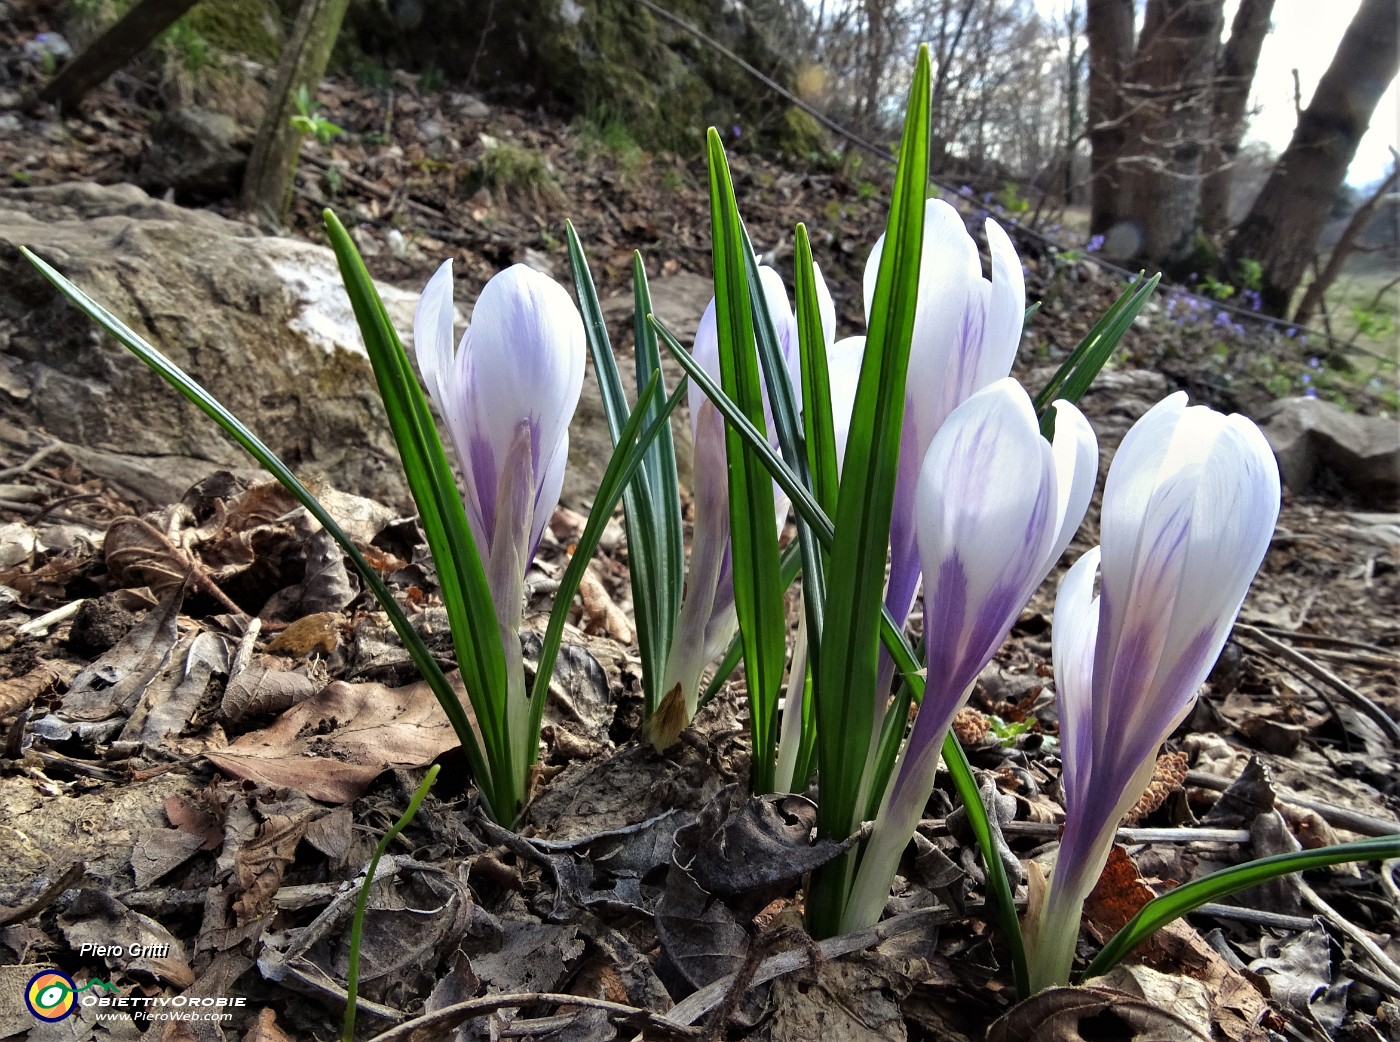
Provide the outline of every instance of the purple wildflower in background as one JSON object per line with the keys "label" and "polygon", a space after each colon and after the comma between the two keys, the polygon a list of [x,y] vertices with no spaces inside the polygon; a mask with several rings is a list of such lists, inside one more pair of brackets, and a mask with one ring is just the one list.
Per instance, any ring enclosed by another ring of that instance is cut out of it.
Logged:
{"label": "purple wildflower in background", "polygon": [[1086,252],[1092,253],[1100,251],[1104,247],[1105,238],[1103,234],[1099,234],[1091,237],[1085,247]]}
{"label": "purple wildflower in background", "polygon": [[1294,327],[1289,326],[1284,333],[1285,337],[1291,339],[1297,335],[1298,330]]}
{"label": "purple wildflower in background", "polygon": [[958,195],[965,197],[971,197],[973,194],[973,190],[970,185],[964,184],[958,188]]}

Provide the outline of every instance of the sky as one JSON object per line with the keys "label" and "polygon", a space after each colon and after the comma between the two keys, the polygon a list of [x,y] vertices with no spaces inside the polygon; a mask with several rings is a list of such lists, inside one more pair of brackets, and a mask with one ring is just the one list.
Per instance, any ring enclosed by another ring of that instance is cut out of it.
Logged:
{"label": "sky", "polygon": [[[1263,141],[1276,152],[1284,151],[1296,124],[1292,70],[1298,68],[1305,108],[1361,0],[1275,0],[1271,32],[1265,41],[1252,89],[1251,107],[1254,111],[1246,140]],[[1346,178],[1349,183],[1360,186],[1373,182],[1389,171],[1389,146],[1400,146],[1400,116],[1397,112],[1397,84],[1393,81],[1379,104]],[[1035,0],[1041,13],[1059,18],[1070,0]],[[1239,0],[1227,0],[1224,24],[1227,36]]]}

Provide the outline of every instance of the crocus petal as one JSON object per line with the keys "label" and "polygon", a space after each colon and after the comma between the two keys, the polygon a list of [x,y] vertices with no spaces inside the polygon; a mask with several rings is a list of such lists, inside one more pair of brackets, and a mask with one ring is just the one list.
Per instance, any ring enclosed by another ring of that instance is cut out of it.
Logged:
{"label": "crocus petal", "polygon": [[1052,451],[1057,480],[1056,533],[1046,564],[1047,573],[1063,553],[1080,525],[1091,501],[1098,474],[1098,445],[1093,429],[1078,408],[1062,399],[1051,403],[1057,412]]}
{"label": "crocus petal", "polygon": [[924,705],[933,697],[960,698],[999,645],[1043,576],[1049,549],[1055,536],[1056,479],[1050,446],[1042,439],[1028,395],[1014,380],[1006,377],[971,397],[953,413],[933,441],[919,477],[916,508],[918,548],[925,575],[925,632],[929,686]]}
{"label": "crocus petal", "polygon": [[[495,511],[495,485],[521,421],[530,424],[531,473],[544,478],[567,429],[581,393],[585,348],[582,320],[568,295],[552,278],[518,264],[494,276],[482,291],[456,359],[452,380],[453,392],[465,398],[455,432],[463,467],[477,488],[483,528],[479,533],[490,543]],[[536,509],[547,517],[557,503],[557,494],[551,502],[536,498]]]}
{"label": "crocus petal", "polygon": [[1101,551],[1096,547],[1081,556],[1062,579],[1057,593],[1052,624],[1052,650],[1055,673],[1055,687],[1059,713],[1066,804],[1078,804],[1084,798],[1076,783],[1090,777],[1093,761],[1093,712],[1092,693],[1093,659],[1099,624],[1099,600],[1093,594]]}
{"label": "crocus petal", "polygon": [[852,414],[866,342],[865,336],[856,336],[837,341],[831,348],[827,357],[833,427],[839,467],[843,465],[849,433]]}
{"label": "crocus petal", "polygon": [[829,346],[835,342],[836,318],[834,302],[819,266],[814,260],[813,269],[819,313],[824,334],[824,343]]}
{"label": "crocus petal", "polygon": [[413,334],[413,344],[420,372],[433,403],[446,421],[447,406],[446,381],[451,371],[454,353],[453,324],[454,316],[453,297],[452,262],[449,258],[439,267],[424,289],[415,311]]}
{"label": "crocus petal", "polygon": [[985,227],[991,259],[992,276],[984,348],[979,361],[979,380],[984,383],[1002,376],[1009,372],[1022,336],[1025,308],[1025,284],[1021,262],[1007,234],[995,221],[987,220]]}

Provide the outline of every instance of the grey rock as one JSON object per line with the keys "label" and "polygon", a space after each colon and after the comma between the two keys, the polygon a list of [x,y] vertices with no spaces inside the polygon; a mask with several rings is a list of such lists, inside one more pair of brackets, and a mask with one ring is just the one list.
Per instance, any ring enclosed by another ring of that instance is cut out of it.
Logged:
{"label": "grey rock", "polygon": [[[0,191],[0,435],[6,418],[25,430],[39,429],[68,443],[83,467],[157,504],[169,503],[214,468],[248,473],[256,466],[218,427],[62,298],[17,251],[28,245],[195,378],[302,476],[319,476],[338,489],[411,510],[398,459],[354,318],[330,249],[296,240],[264,236],[248,225],[154,200],[134,186],[77,185]],[[591,365],[574,423],[562,502],[578,509],[591,504],[612,448]],[[655,309],[687,344],[710,293],[708,281],[693,275],[654,281]],[[409,348],[417,292],[379,286],[391,320]],[[625,386],[635,401],[630,332],[616,339]],[[681,476],[689,475],[689,424],[681,417],[674,423]],[[616,332],[630,325],[630,296],[607,307]],[[674,389],[681,372],[667,359],[667,384]],[[439,259],[423,262],[424,284]]]}
{"label": "grey rock", "polygon": [[1263,430],[1275,454],[1285,484],[1296,492],[1305,492],[1331,483],[1354,496],[1360,504],[1394,510],[1400,503],[1400,422],[1393,418],[1369,417],[1350,413],[1323,399],[1296,397],[1278,401],[1261,416]]}
{"label": "grey rock", "polygon": [[249,140],[248,133],[226,114],[191,107],[170,112],[161,117],[152,128],[151,142],[143,159],[139,175],[140,184],[156,193],[173,190],[179,198],[203,201],[226,197],[234,193],[241,182],[248,156]]}
{"label": "grey rock", "polygon": [[[337,488],[402,506],[408,504],[403,481],[370,368],[330,249],[290,239],[264,237],[250,226],[153,200],[134,186],[75,185],[0,191],[0,354],[9,382],[0,398],[0,412],[28,430],[38,428],[70,444],[91,448],[91,462],[149,499],[180,494],[200,468],[247,468],[252,461],[207,418],[71,305],[18,253],[19,245],[29,246],[193,376],[299,473],[324,478]],[[399,330],[410,331],[416,294],[380,287],[392,319]]]}

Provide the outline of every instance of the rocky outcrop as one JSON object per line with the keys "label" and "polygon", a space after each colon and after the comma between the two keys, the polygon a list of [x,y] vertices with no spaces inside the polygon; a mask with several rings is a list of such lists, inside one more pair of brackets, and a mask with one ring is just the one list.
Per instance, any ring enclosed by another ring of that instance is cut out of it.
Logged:
{"label": "rocky outcrop", "polygon": [[[247,466],[250,460],[208,419],[62,298],[18,252],[26,244],[170,357],[241,418],[295,469],[322,476],[339,488],[391,502],[405,502],[404,488],[369,366],[330,249],[290,239],[266,237],[247,225],[153,200],[137,187],[77,185],[0,192],[0,400],[5,412],[68,443],[95,449],[95,457],[149,474],[143,494],[159,494],[162,473],[180,474],[168,495],[177,499],[188,482],[191,459],[212,467]],[[400,330],[410,328],[415,295],[385,286],[385,301]]]}
{"label": "rocky outcrop", "polygon": [[[245,469],[254,465],[213,423],[59,295],[18,252],[28,245],[203,384],[299,473],[323,478],[338,489],[407,507],[408,497],[372,373],[330,249],[302,241],[264,236],[251,226],[157,201],[133,186],[74,185],[0,192],[0,419],[62,439],[84,468],[159,505],[179,499],[189,485],[215,468]],[[612,449],[591,364],[571,433],[571,451],[563,498],[570,507],[589,506]],[[655,312],[688,343],[712,290],[708,279],[681,273],[652,283]],[[630,348],[631,294],[604,305],[618,336],[619,365],[630,396],[635,397]],[[379,287],[397,330],[409,342],[417,291]],[[681,476],[689,475],[689,429],[683,417],[675,422]],[[667,360],[668,384],[674,388],[681,372]],[[435,264],[424,260],[424,281]]]}
{"label": "rocky outcrop", "polygon": [[1323,399],[1296,397],[1278,401],[1261,418],[1264,431],[1275,453],[1285,484],[1296,492],[1335,489],[1349,494],[1362,504],[1383,509],[1396,509],[1400,504],[1400,422],[1393,418],[1363,416],[1345,411]]}

